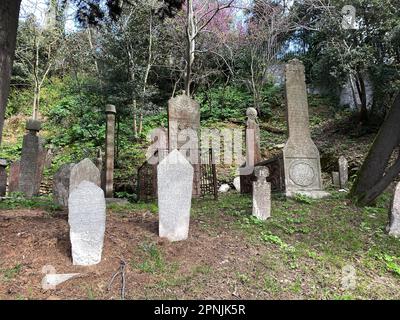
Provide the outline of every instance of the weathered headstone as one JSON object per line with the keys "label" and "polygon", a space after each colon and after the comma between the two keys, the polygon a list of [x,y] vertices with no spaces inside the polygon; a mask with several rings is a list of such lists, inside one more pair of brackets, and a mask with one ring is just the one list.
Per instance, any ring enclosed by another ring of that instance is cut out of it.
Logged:
{"label": "weathered headstone", "polygon": [[323,191],[321,172],[320,155],[316,146],[312,140],[309,125],[309,117],[307,95],[304,66],[299,60],[295,59],[286,64],[286,91],[287,115],[289,138],[283,151],[284,159],[286,194],[289,197],[301,194],[314,198],[320,198],[330,195]]}
{"label": "weathered headstone", "polygon": [[8,193],[17,192],[18,190],[19,181],[20,171],[20,161],[15,161],[10,164],[10,168],[8,186]]}
{"label": "weathered headstone", "polygon": [[86,181],[82,181],[78,186],[71,191],[68,202],[69,212],[70,237],[71,243],[73,263],[75,265],[88,266],[97,264],[101,261],[104,239],[106,216],[106,204],[103,190],[94,183]]}
{"label": "weathered headstone", "polygon": [[7,183],[7,173],[6,169],[7,165],[7,161],[4,159],[0,159],[0,197],[4,197],[6,195]]}
{"label": "weathered headstone", "polygon": [[338,161],[339,167],[339,172],[340,188],[344,189],[347,187],[349,175],[348,170],[348,163],[347,159],[343,156],[341,156]]}
{"label": "weathered headstone", "polygon": [[332,185],[337,188],[340,188],[340,179],[339,172],[332,172]]}
{"label": "weathered headstone", "polygon": [[192,193],[193,175],[194,171],[192,166],[179,151],[175,149],[165,159],[161,161],[157,168],[157,174],[159,218],[159,236],[167,239],[171,241],[181,241],[188,238]]}
{"label": "weathered headstone", "polygon": [[255,167],[255,174],[257,178],[257,182],[253,182],[253,215],[259,219],[264,221],[271,217],[271,184],[265,180],[269,177],[269,172],[268,168],[264,167]]}
{"label": "weathered headstone", "polygon": [[197,197],[201,196],[201,171],[199,149],[200,112],[200,108],[199,104],[188,96],[184,94],[170,99],[168,105],[168,139],[169,151],[185,149],[188,154],[186,156],[190,161],[194,169],[193,192],[193,196]]}
{"label": "weathered headstone", "polygon": [[70,180],[69,190],[70,194],[82,181],[87,181],[91,182],[100,187],[101,183],[100,173],[98,169],[90,159],[86,158],[77,164],[71,169]]}
{"label": "weathered headstone", "polygon": [[115,143],[115,129],[116,107],[113,105],[107,105],[106,108],[107,125],[106,138],[106,150],[105,173],[105,184],[104,189],[106,198],[113,198],[114,194],[114,165]]}
{"label": "weathered headstone", "polygon": [[45,156],[46,152],[43,146],[44,142],[37,134],[40,130],[41,126],[41,122],[31,119],[27,121],[26,128],[28,132],[23,139],[22,152],[20,166],[20,172],[18,190],[23,193],[28,198],[38,195],[45,161]]}
{"label": "weathered headstone", "polygon": [[70,183],[71,171],[75,164],[71,163],[72,164],[65,164],[62,166],[60,168],[54,176],[53,179],[53,194],[54,202],[58,204],[63,207],[67,207],[68,203]]}
{"label": "weathered headstone", "polygon": [[389,235],[399,238],[400,236],[400,183],[398,183],[396,187],[395,191],[391,208],[390,217],[390,223],[388,229]]}

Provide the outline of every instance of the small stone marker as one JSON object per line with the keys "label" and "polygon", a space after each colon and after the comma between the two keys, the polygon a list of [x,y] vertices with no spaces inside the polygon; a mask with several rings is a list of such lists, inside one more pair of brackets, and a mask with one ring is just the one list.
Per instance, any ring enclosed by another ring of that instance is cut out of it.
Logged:
{"label": "small stone marker", "polygon": [[26,128],[28,132],[23,139],[22,152],[20,166],[20,173],[19,178],[18,191],[24,193],[26,197],[30,198],[39,194],[39,189],[43,171],[46,153],[43,147],[43,141],[37,134],[41,127],[41,122],[31,119],[27,121]]}
{"label": "small stone marker", "polygon": [[69,190],[70,194],[82,181],[88,181],[93,183],[98,186],[102,185],[101,184],[101,180],[100,173],[98,169],[95,165],[90,159],[86,158],[74,166],[71,170]]}
{"label": "small stone marker", "polygon": [[289,138],[283,151],[285,176],[286,196],[291,197],[300,194],[308,196],[312,198],[322,198],[329,195],[327,192],[323,192],[321,173],[320,155],[316,146],[311,137],[309,125],[309,116],[307,94],[304,65],[301,61],[294,59],[287,64],[285,69],[286,83],[286,93],[287,115]]}
{"label": "small stone marker", "polygon": [[221,193],[226,193],[232,188],[227,184],[222,184],[219,189],[218,191]]}
{"label": "small stone marker", "polygon": [[265,180],[269,177],[269,169],[266,167],[255,167],[255,174],[257,178],[257,181],[253,183],[253,215],[259,219],[264,221],[271,217],[271,184]]}
{"label": "small stone marker", "polygon": [[106,218],[106,204],[103,190],[94,183],[86,181],[82,181],[70,194],[68,203],[69,211],[70,238],[71,242],[73,263],[75,265],[88,266],[100,263],[102,254],[104,238]]}
{"label": "small stone marker", "polygon": [[11,163],[10,168],[9,178],[8,185],[8,193],[17,192],[18,190],[19,181],[20,171],[20,161],[16,161],[16,162]]}
{"label": "small stone marker", "polygon": [[47,274],[42,280],[42,288],[45,290],[54,290],[58,289],[56,287],[61,284],[69,280],[77,277],[81,275],[79,273],[75,273],[73,274]]}
{"label": "small stone marker", "polygon": [[107,198],[113,198],[114,194],[114,166],[115,144],[115,129],[116,107],[113,105],[107,105],[106,108],[107,125],[106,138],[106,146],[105,177],[105,182],[104,191]]}
{"label": "small stone marker", "polygon": [[7,161],[4,159],[0,159],[0,197],[4,197],[6,195],[7,181],[7,171],[6,173]]}
{"label": "small stone marker", "polygon": [[332,183],[334,187],[340,188],[340,179],[339,172],[332,172]]}
{"label": "small stone marker", "polygon": [[186,240],[188,236],[189,229],[193,178],[194,171],[192,166],[179,151],[175,149],[165,159],[161,161],[157,168],[158,194],[159,220],[159,237],[166,238],[172,242]]}
{"label": "small stone marker", "polygon": [[348,170],[348,163],[347,159],[343,156],[342,155],[339,159],[338,163],[339,165],[339,174],[340,184],[340,188],[344,189],[347,187],[349,175]]}
{"label": "small stone marker", "polygon": [[72,163],[70,164],[65,164],[62,166],[60,168],[54,176],[53,179],[53,194],[54,202],[58,204],[63,207],[67,207],[68,205],[70,182],[71,170],[76,165]]}
{"label": "small stone marker", "polygon": [[400,236],[400,183],[398,183],[396,187],[390,213],[390,223],[388,229],[389,235],[399,238]]}

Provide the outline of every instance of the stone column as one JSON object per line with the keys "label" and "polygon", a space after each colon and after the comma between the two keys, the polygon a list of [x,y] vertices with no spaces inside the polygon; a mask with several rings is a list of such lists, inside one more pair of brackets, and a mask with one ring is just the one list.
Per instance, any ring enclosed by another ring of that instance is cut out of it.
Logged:
{"label": "stone column", "polygon": [[22,152],[20,166],[20,171],[18,191],[23,193],[29,198],[38,195],[40,183],[38,180],[42,176],[39,174],[41,163],[41,156],[43,153],[43,142],[37,135],[41,128],[41,122],[31,119],[27,121],[26,128],[28,132],[23,139]]}
{"label": "stone column", "polygon": [[320,155],[316,146],[312,140],[309,125],[309,116],[304,64],[300,61],[295,59],[287,63],[285,72],[286,80],[286,92],[287,114],[288,128],[289,138],[283,151],[285,172],[286,194],[289,198],[297,194],[302,194],[314,198],[321,198],[329,194],[322,191],[322,181],[321,174]]}
{"label": "stone column", "polygon": [[114,175],[114,168],[115,146],[115,129],[116,107],[113,105],[107,105],[106,108],[107,125],[106,138],[106,155],[105,178],[105,194],[106,198],[113,198],[114,194],[114,181],[113,183]]}
{"label": "stone column", "polygon": [[4,159],[0,159],[0,197],[4,197],[6,195],[7,179],[7,171],[6,173],[7,161]]}
{"label": "stone column", "polygon": [[343,156],[341,156],[338,161],[339,169],[340,188],[345,189],[347,186],[349,178],[348,167],[348,163],[347,159]]}

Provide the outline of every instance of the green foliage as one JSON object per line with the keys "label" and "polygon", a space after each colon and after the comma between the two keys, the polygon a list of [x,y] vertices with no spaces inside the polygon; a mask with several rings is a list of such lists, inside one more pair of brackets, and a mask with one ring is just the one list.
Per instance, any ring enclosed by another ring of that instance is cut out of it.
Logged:
{"label": "green foliage", "polygon": [[16,264],[14,267],[2,270],[3,275],[3,279],[6,281],[9,281],[15,278],[21,271],[23,266],[21,265],[23,264]]}
{"label": "green foliage", "polygon": [[[229,85],[224,87],[217,87],[207,90],[199,91],[196,95],[196,99],[201,105],[201,112],[202,120],[207,122],[224,121],[232,119],[245,119],[246,109],[254,105],[253,97],[246,88],[240,87],[236,85]],[[261,90],[261,111],[263,117],[269,117],[272,108],[274,107],[281,106],[283,102],[283,93],[282,88],[271,83],[267,83]]]}
{"label": "green foliage", "polygon": [[301,194],[297,194],[294,196],[294,200],[300,203],[302,203],[310,205],[315,201],[313,199],[305,195]]}
{"label": "green foliage", "polygon": [[22,208],[34,209],[39,208],[44,209],[50,213],[53,213],[61,209],[58,205],[54,203],[51,196],[46,196],[36,197],[28,199],[24,197],[22,193],[18,192],[15,192],[10,194],[9,198],[3,199],[5,200],[0,201],[0,209],[5,210],[15,209]]}
{"label": "green foliage", "polygon": [[223,121],[229,119],[239,119],[244,117],[246,108],[252,105],[252,99],[249,93],[245,90],[236,86],[228,86],[224,87],[219,87],[213,88],[207,91],[201,91],[196,96],[196,100],[200,102],[201,106],[201,110],[202,120],[211,121]]}

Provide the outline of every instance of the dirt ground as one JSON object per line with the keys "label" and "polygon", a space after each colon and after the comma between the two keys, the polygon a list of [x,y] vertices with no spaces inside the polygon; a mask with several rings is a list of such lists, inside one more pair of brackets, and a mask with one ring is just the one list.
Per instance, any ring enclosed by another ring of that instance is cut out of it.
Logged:
{"label": "dirt ground", "polygon": [[[190,237],[188,241],[173,244],[158,238],[158,218],[148,212],[132,213],[125,217],[109,214],[107,220],[103,258],[99,265],[91,267],[77,267],[72,265],[67,217],[65,213],[52,216],[41,210],[12,210],[0,212],[0,247],[1,269],[9,270],[10,278],[0,282],[0,298],[5,299],[119,299],[121,295],[121,277],[116,277],[111,290],[107,290],[112,277],[118,270],[122,259],[126,264],[126,298],[133,299],[164,298],[199,298],[212,299],[257,298],[250,292],[240,292],[236,281],[231,281],[227,275],[247,268],[249,255],[257,257],[264,248],[257,246],[250,246],[244,242],[236,232],[223,227],[223,223],[211,235],[202,231],[203,220],[194,220],[191,225]],[[81,273],[81,277],[70,280],[53,290],[42,290],[41,283],[44,274],[42,269],[46,266],[53,266],[57,273]],[[142,243],[154,244],[162,253],[162,258],[156,258],[154,270],[144,271],[132,268],[132,261],[144,254],[140,247]],[[162,284],[166,281],[164,273],[168,273],[170,268],[174,274],[186,276],[177,280],[181,284]],[[220,276],[210,274],[209,269],[219,269]]]}
{"label": "dirt ground", "polygon": [[[232,193],[218,200],[195,201],[192,210],[189,240],[172,244],[158,237],[158,223],[157,208],[155,204],[132,204],[125,207],[108,207],[104,249],[101,263],[91,267],[77,267],[72,264],[67,213],[44,208],[18,209],[0,209],[0,299],[50,299],[55,300],[76,299],[89,300],[106,299],[185,299],[400,299],[400,240],[389,237],[385,231],[390,193],[383,198],[375,208],[357,208],[340,193],[333,193],[331,198],[319,201],[274,199],[272,217],[265,223],[251,217],[251,198]],[[54,290],[44,290],[41,283],[46,271],[54,268],[57,273],[80,273],[81,275],[60,285]],[[117,273],[110,287],[110,281],[121,268],[121,264],[125,266],[124,277]],[[350,266],[350,274],[344,273]]]}

